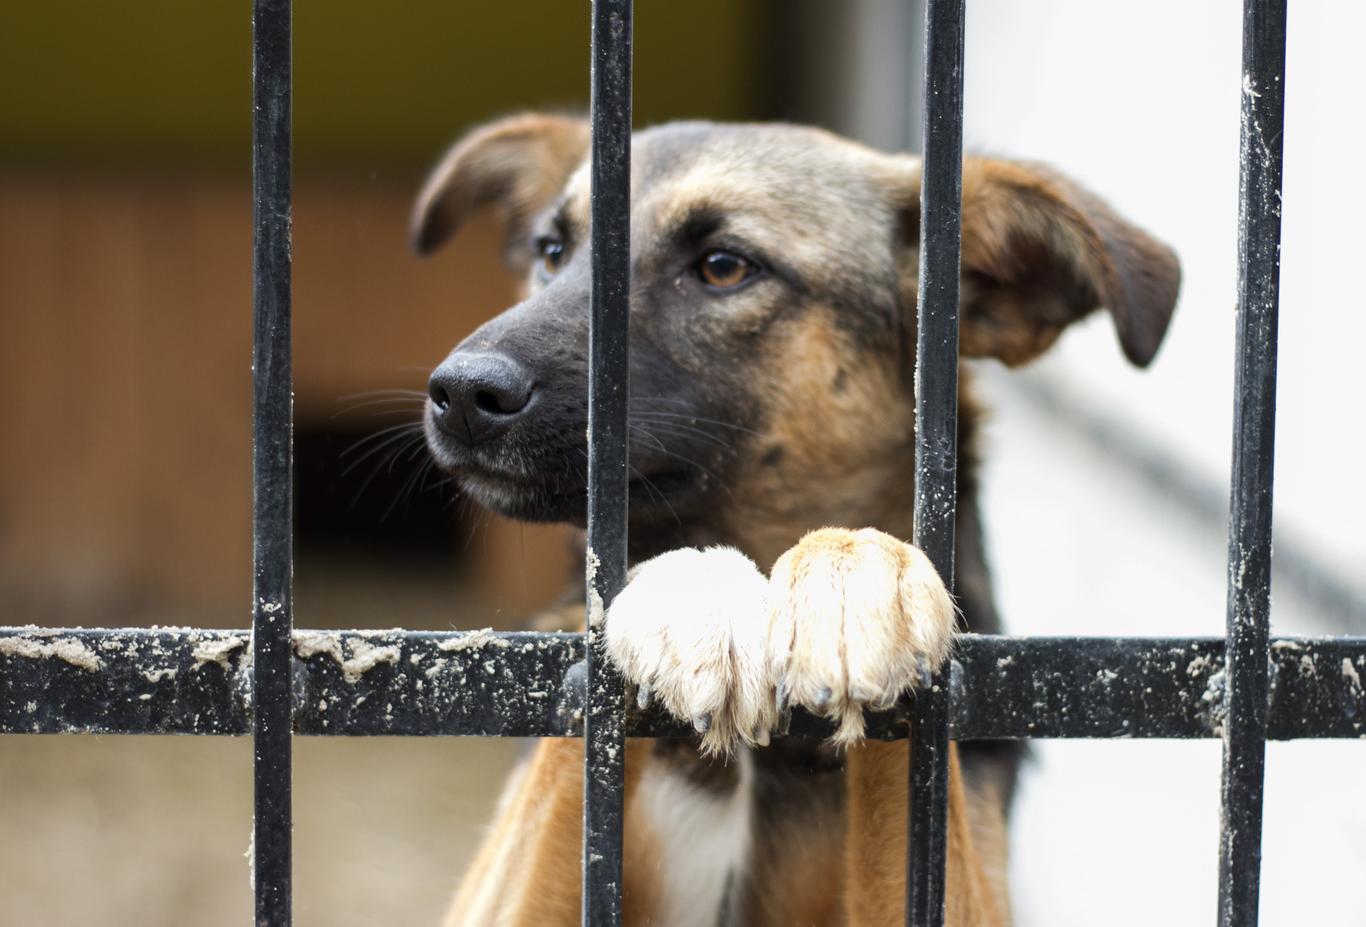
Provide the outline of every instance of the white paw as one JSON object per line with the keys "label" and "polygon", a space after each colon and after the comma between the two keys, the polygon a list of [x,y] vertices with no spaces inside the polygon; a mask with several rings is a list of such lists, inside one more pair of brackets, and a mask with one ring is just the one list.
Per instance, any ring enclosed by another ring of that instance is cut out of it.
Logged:
{"label": "white paw", "polygon": [[606,634],[609,654],[626,679],[636,685],[640,702],[659,701],[675,717],[690,721],[702,737],[702,748],[709,753],[731,752],[738,743],[765,744],[776,721],[773,684],[766,670],[765,641],[768,582],[752,561],[730,548],[684,549],[668,552],[636,567],[609,609]]}
{"label": "white paw", "polygon": [[847,744],[863,736],[863,708],[886,708],[948,657],[956,618],[952,600],[928,558],[919,549],[876,530],[821,529],[807,535],[776,562],[770,579],[767,670],[777,689],[780,708],[792,703],[839,721],[835,741]]}
{"label": "white paw", "polygon": [[636,685],[640,702],[659,701],[675,717],[692,722],[707,753],[730,752],[740,743],[765,745],[783,710],[794,704],[839,721],[835,741],[848,744],[862,737],[864,708],[887,708],[947,659],[955,625],[954,603],[923,552],[877,530],[824,529],[810,533],[779,559],[768,581],[750,560],[732,548],[682,549],[661,555],[637,567],[609,610],[606,635],[609,654],[627,680]]}

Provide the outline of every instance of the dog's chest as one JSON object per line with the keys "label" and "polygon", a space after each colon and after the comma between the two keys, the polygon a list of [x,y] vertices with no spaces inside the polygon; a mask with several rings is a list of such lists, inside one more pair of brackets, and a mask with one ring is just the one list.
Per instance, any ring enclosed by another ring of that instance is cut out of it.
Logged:
{"label": "dog's chest", "polygon": [[659,896],[657,927],[731,927],[737,889],[745,875],[752,848],[753,804],[753,761],[743,752],[735,761],[739,779],[732,788],[720,790],[699,785],[680,772],[662,764],[644,773],[635,800],[651,833],[652,843],[659,854],[654,876]]}

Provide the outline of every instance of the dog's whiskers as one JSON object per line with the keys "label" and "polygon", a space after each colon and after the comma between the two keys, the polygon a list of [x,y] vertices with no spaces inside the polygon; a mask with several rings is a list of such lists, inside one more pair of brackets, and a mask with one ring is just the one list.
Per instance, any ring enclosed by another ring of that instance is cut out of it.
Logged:
{"label": "dog's whiskers", "polygon": [[481,528],[486,528],[491,516],[490,511],[482,506],[475,505],[469,497],[465,496],[463,510],[461,514],[461,521],[468,519],[472,507],[475,517],[470,522],[470,530],[466,538],[462,552],[468,552],[476,535]]}
{"label": "dog's whiskers", "polygon": [[[413,471],[406,479],[381,516],[379,521],[385,521],[395,510],[401,502],[405,503],[410,500],[419,482],[434,464],[434,459],[429,456],[423,464],[417,467]],[[415,454],[409,454],[406,460],[411,461],[416,459]],[[419,450],[424,446],[419,445]]]}
{"label": "dog's whiskers", "polygon": [[693,427],[676,422],[651,420],[647,418],[637,418],[636,424],[646,424],[658,430],[662,433],[685,439],[698,439],[727,452],[733,451],[733,447],[721,438],[705,430]]}
{"label": "dog's whiskers", "polygon": [[399,431],[421,429],[421,422],[415,420],[390,426],[370,432],[349,445],[339,453],[343,458],[353,453],[368,443],[378,440]]}
{"label": "dog's whiskers", "polygon": [[[399,435],[385,443],[390,447],[387,455],[379,459],[353,495],[350,505],[354,507],[370,485],[381,472],[391,473],[395,463],[399,458],[415,449],[425,446],[425,435],[412,436]],[[343,475],[349,474],[363,459],[363,458],[342,471]]]}
{"label": "dog's whiskers", "polygon": [[[657,419],[673,419],[685,421],[694,424],[709,425],[755,436],[761,436],[759,432],[736,424],[690,413],[670,412],[659,410],[644,409],[632,411],[636,416]],[[663,397],[648,397],[640,401],[649,401]]]}
{"label": "dog's whiskers", "polygon": [[421,390],[401,388],[388,388],[363,391],[340,396],[339,401],[346,401],[365,400],[383,397],[412,397],[422,399],[427,398],[427,393]]}
{"label": "dog's whiskers", "polygon": [[652,481],[636,468],[628,464],[628,468],[640,482],[652,498],[656,499],[666,507],[676,522],[681,526],[683,522],[674,508],[662,491],[655,486]]}
{"label": "dog's whiskers", "polygon": [[406,397],[388,397],[368,400],[349,405],[330,416],[332,420],[367,409],[381,408],[385,411],[371,414],[393,414],[400,413],[411,414],[420,412],[426,400]]}
{"label": "dog's whiskers", "polygon": [[665,452],[667,449],[661,440],[654,434],[642,425],[628,421],[628,428],[634,433],[639,435],[652,443],[658,449]]}
{"label": "dog's whiskers", "polygon": [[714,480],[716,484],[730,496],[731,491],[715,471],[698,461],[670,449],[653,433],[640,424],[628,422],[628,426],[635,432],[650,439],[654,444],[659,453],[681,461],[704,472]]}
{"label": "dog's whiskers", "polygon": [[402,442],[404,448],[396,453],[406,453],[410,441],[424,441],[425,437],[420,423],[409,422],[383,429],[355,443],[341,452],[340,456],[345,457],[372,441],[378,442],[353,460],[342,470],[341,475],[347,476],[366,461]]}

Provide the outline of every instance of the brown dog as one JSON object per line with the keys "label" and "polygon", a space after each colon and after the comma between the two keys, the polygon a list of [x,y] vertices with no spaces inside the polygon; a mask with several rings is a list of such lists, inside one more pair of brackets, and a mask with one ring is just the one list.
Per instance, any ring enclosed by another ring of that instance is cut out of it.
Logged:
{"label": "brown dog", "polygon": [[[923,554],[901,540],[912,536],[914,431],[913,384],[920,171],[916,158],[881,154],[816,130],[783,125],[674,124],[639,133],[633,142],[630,533],[633,577],[607,616],[610,652],[642,702],[654,699],[699,731],[697,741],[631,741],[627,753],[624,922],[663,927],[889,927],[903,923],[907,762],[906,745],[861,742],[863,707],[889,705],[950,652],[955,606]],[[431,452],[475,500],[514,518],[584,523],[589,240],[588,128],[581,120],[528,114],[477,129],[453,149],[433,174],[416,207],[414,233],[419,251],[434,250],[479,206],[497,205],[508,223],[508,259],[527,281],[527,298],[469,336],[434,373],[425,422]],[[1173,253],[1065,179],[1037,166],[969,159],[963,171],[961,354],[1023,364],[1046,350],[1069,323],[1106,306],[1128,359],[1145,366],[1157,351],[1175,304],[1180,271]],[[582,745],[574,740],[543,741],[509,786],[493,828],[446,918],[447,927],[568,927],[579,923]],[[951,755],[948,923],[954,927],[1007,924],[1005,818],[1020,753],[1009,744],[965,744]],[[972,455],[977,414],[965,389],[961,394],[957,605],[968,631],[999,631],[983,557]],[[788,704],[837,719],[836,744],[769,738]],[[561,615],[564,627],[580,624],[578,604]]]}

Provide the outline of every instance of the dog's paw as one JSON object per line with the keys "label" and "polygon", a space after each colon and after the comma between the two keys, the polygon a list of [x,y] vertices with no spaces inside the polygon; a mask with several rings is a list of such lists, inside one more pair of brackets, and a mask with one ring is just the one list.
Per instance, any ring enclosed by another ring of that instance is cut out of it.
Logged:
{"label": "dog's paw", "polygon": [[768,677],[776,681],[779,711],[791,703],[839,721],[835,741],[846,744],[863,737],[863,708],[889,708],[902,693],[914,687],[948,657],[956,619],[953,601],[929,559],[919,549],[876,530],[821,529],[807,535],[776,562],[769,582]]}
{"label": "dog's paw", "polygon": [[725,548],[698,549],[686,548],[665,553],[636,567],[608,611],[606,637],[609,655],[628,681],[635,684],[640,706],[658,700],[674,717],[691,722],[701,736],[702,749],[709,753],[731,753],[739,743],[766,744],[776,719],[772,685],[766,672],[765,641],[767,581],[752,561],[736,550]]}

